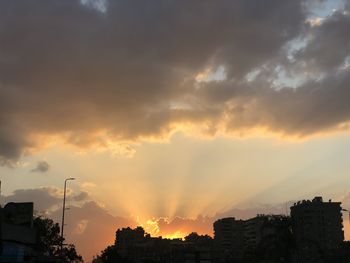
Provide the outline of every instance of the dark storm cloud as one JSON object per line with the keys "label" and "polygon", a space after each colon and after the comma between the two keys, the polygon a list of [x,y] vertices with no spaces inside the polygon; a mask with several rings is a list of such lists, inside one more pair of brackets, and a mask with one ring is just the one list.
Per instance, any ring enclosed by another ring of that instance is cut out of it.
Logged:
{"label": "dark storm cloud", "polygon": [[39,161],[34,169],[31,170],[31,172],[36,172],[43,173],[47,172],[50,168],[49,162],[48,164],[46,161]]}
{"label": "dark storm cloud", "polygon": [[345,62],[345,60],[350,54],[350,37],[349,33],[350,23],[350,16],[348,12],[344,12],[344,10],[338,10],[331,16],[325,20],[318,26],[314,26],[307,32],[307,36],[309,39],[309,44],[297,54],[296,58],[298,63],[304,63],[305,70],[312,71],[328,72],[334,70]]}
{"label": "dark storm cloud", "polygon": [[[8,164],[32,149],[40,147],[41,140],[32,139],[39,135],[60,135],[69,143],[81,146],[98,144],[103,147],[107,143],[97,136],[98,132],[105,131],[114,141],[132,141],[141,138],[167,136],[177,123],[206,124],[213,135],[223,122],[227,130],[232,131],[262,125],[273,131],[282,131],[287,134],[310,134],[348,120],[348,105],[337,108],[332,103],[338,100],[334,96],[346,94],[342,80],[346,81],[347,75],[339,80],[336,74],[323,81],[306,84],[297,91],[289,89],[278,91],[272,89],[270,80],[247,82],[244,75],[264,65],[271,71],[266,65],[285,60],[285,47],[288,42],[309,30],[318,38],[327,31],[320,28],[319,32],[306,26],[305,0],[286,1],[274,0],[259,1],[255,0],[190,1],[186,0],[112,1],[96,5],[90,0],[85,6],[76,0],[21,1],[17,0],[0,1],[0,165]],[[197,74],[210,68],[215,69],[220,66],[225,66],[227,80],[214,83],[196,83],[194,79]],[[300,55],[300,60],[310,61],[325,49],[315,47],[316,41],[311,41],[309,45]],[[345,22],[341,19],[331,27],[339,30],[340,36]],[[333,65],[320,57],[316,65],[323,68]],[[326,103],[324,93],[330,93],[333,99]],[[334,51],[334,61],[339,61],[341,56]],[[344,45],[340,44],[335,47],[343,50]],[[337,87],[330,81],[336,79]],[[338,117],[332,116],[336,112]]]}

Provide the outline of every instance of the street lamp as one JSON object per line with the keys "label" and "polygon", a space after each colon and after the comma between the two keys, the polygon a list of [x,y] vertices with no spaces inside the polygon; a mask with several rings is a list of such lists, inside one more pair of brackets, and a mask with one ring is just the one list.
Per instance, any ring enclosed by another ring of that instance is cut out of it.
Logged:
{"label": "street lamp", "polygon": [[61,233],[62,242],[61,245],[61,251],[63,247],[64,228],[65,211],[66,210],[65,206],[66,196],[66,191],[67,181],[71,180],[75,180],[75,178],[67,178],[66,180],[65,178],[64,185],[64,190],[63,207],[62,216]]}

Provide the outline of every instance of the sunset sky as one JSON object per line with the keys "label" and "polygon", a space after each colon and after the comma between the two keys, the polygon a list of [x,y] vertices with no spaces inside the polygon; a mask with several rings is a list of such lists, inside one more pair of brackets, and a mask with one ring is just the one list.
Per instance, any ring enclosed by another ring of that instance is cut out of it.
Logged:
{"label": "sunset sky", "polygon": [[[114,240],[115,230],[120,227],[141,225],[153,236],[182,237],[192,231],[212,235],[212,222],[227,215],[245,219],[260,213],[286,214],[293,201],[319,196],[342,202],[345,209],[350,207],[350,1],[346,0],[128,0],[0,0],[0,178],[2,182],[1,204],[11,201],[34,201],[36,213],[60,220],[64,178],[75,177],[75,181],[69,181],[66,237],[88,259]],[[348,221],[344,221],[347,235]]]}

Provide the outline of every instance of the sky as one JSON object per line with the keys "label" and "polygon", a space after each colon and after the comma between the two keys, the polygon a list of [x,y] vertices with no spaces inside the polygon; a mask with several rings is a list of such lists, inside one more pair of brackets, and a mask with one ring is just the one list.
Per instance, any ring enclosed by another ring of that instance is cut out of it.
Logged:
{"label": "sky", "polygon": [[[295,0],[291,1],[269,0],[218,0],[162,0],[136,1],[124,0],[1,0],[0,5],[0,177],[2,183],[1,204],[12,201],[34,201],[37,214],[60,220],[64,178],[76,177],[68,183],[68,205],[70,209],[66,216],[66,238],[77,245],[78,250],[87,260],[113,242],[116,228],[141,225],[154,236],[183,237],[191,231],[212,235],[212,223],[219,217],[249,218],[261,213],[287,214],[293,202],[318,196],[342,202],[344,208],[350,208],[350,102],[350,2],[346,0]],[[344,220],[346,238],[350,237],[349,222]]]}

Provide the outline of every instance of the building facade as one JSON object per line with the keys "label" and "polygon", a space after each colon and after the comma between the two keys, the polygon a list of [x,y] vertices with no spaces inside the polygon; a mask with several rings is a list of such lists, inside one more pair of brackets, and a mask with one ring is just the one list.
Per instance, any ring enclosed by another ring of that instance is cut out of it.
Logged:
{"label": "building facade", "polygon": [[214,243],[215,255],[216,261],[220,262],[224,262],[230,260],[235,260],[242,258],[244,250],[244,220],[237,220],[233,217],[228,217],[230,218],[225,218],[217,220],[214,224]]}
{"label": "building facade", "polygon": [[6,204],[4,208],[0,208],[0,237],[1,247],[0,262],[29,262],[30,259],[34,257],[34,253],[33,248],[36,243],[36,231],[33,227],[33,202],[21,203],[15,203],[11,202]]}
{"label": "building facade", "polygon": [[322,197],[316,197],[312,200],[305,200],[295,203],[291,208],[292,227],[293,233],[297,246],[300,257],[312,262],[312,258],[319,257],[323,257],[324,254],[333,250],[339,249],[344,240],[342,213],[341,202],[333,202],[330,200],[324,203]]}

